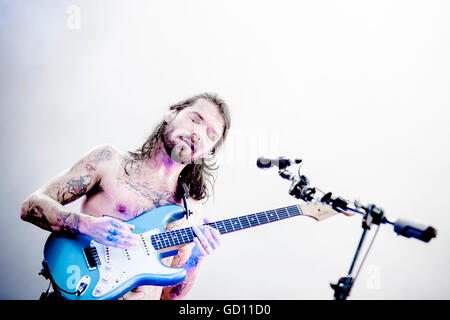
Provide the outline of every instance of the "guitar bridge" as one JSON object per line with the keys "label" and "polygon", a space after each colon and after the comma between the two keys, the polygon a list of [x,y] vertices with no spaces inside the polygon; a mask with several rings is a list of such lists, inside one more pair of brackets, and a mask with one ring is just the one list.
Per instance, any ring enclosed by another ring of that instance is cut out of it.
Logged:
{"label": "guitar bridge", "polygon": [[98,249],[94,246],[88,246],[90,247],[83,248],[83,253],[86,260],[87,265],[90,271],[91,270],[95,270],[99,264],[100,266],[101,264],[101,263],[97,250]]}

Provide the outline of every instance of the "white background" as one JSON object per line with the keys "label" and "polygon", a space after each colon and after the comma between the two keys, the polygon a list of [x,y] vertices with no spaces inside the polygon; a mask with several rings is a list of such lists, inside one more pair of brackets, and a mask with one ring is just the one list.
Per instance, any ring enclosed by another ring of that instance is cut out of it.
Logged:
{"label": "white background", "polygon": [[[346,198],[380,205],[390,219],[409,218],[435,226],[439,236],[428,243],[396,236],[391,227],[383,224],[349,299],[450,299],[449,262],[450,207],[448,200],[450,169],[449,139],[450,75],[450,4],[446,1],[147,1],[2,1],[0,5],[0,28],[1,178],[1,299],[36,299],[49,283],[38,275],[47,232],[20,220],[20,205],[25,198],[50,178],[71,165],[91,148],[107,141],[124,150],[133,150],[139,147],[170,105],[193,94],[206,91],[216,91],[229,103],[232,115],[230,138],[222,152],[215,196],[205,207],[213,221],[297,203],[288,193],[289,182],[278,177],[276,170],[260,171],[254,164],[259,155],[298,157],[304,160],[303,171],[315,186]],[[332,299],[333,293],[329,285],[347,272],[361,233],[361,217],[337,216],[319,223],[303,216],[224,236],[223,246],[205,261],[196,284],[186,298],[193,299]]]}

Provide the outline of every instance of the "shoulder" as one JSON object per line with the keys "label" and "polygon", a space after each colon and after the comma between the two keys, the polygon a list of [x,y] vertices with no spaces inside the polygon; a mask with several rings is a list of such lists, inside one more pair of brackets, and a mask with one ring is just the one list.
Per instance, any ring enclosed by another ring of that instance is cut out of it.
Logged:
{"label": "shoulder", "polygon": [[96,146],[92,148],[89,152],[91,155],[94,155],[108,159],[122,155],[123,155],[123,152],[118,148],[114,145],[110,143],[104,143]]}
{"label": "shoulder", "polygon": [[124,152],[114,145],[110,143],[104,143],[98,145],[94,147],[88,152],[89,158],[93,160],[98,162],[102,161],[117,160],[123,160],[126,156]]}
{"label": "shoulder", "polygon": [[105,170],[109,170],[115,167],[123,161],[124,155],[122,151],[114,145],[110,143],[103,143],[96,146],[90,149],[84,159],[87,162],[86,165],[90,169],[95,171],[99,170],[101,171]]}

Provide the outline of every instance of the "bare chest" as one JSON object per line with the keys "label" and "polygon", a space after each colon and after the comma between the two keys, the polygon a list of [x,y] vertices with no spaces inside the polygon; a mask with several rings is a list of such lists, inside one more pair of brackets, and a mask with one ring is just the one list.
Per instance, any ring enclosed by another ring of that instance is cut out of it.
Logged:
{"label": "bare chest", "polygon": [[109,215],[124,220],[129,220],[145,212],[158,207],[169,204],[181,204],[176,200],[175,193],[175,188],[168,188],[164,180],[151,177],[143,179],[137,175],[126,175],[119,171],[119,173],[103,177],[91,194],[87,195],[86,199],[83,205],[83,212],[91,215],[98,216]]}

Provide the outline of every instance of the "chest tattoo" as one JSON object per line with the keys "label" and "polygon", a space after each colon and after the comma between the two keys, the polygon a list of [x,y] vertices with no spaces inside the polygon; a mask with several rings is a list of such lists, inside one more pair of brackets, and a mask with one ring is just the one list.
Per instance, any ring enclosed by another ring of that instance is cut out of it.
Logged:
{"label": "chest tattoo", "polygon": [[149,203],[150,206],[157,207],[164,205],[170,204],[174,204],[178,201],[176,201],[174,192],[161,187],[159,188],[151,185],[147,182],[136,182],[126,178],[118,177],[117,180],[118,186],[123,187],[132,192],[144,200],[144,203]]}

